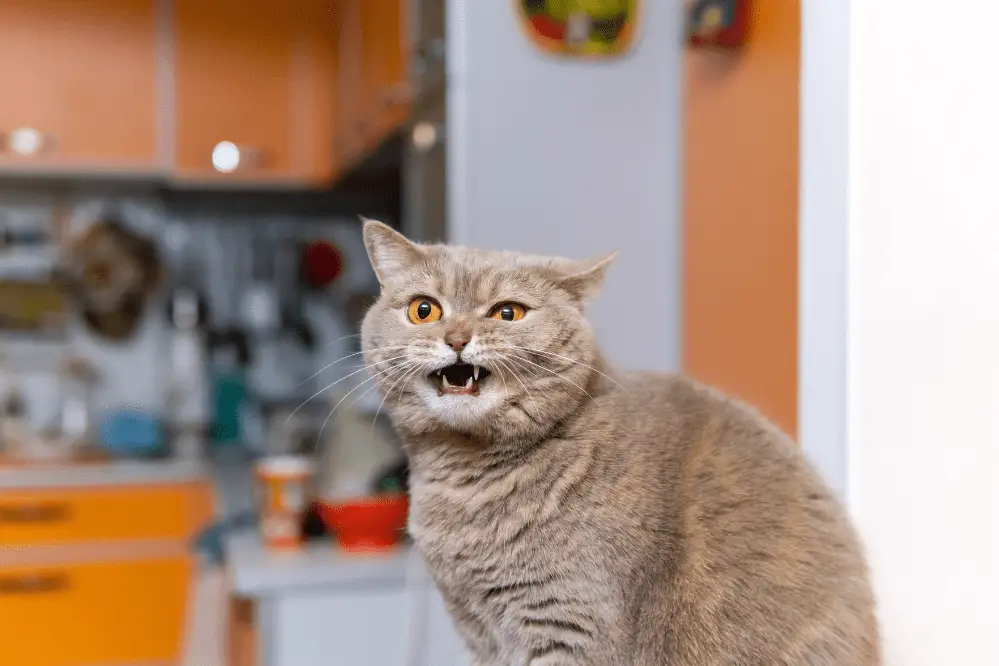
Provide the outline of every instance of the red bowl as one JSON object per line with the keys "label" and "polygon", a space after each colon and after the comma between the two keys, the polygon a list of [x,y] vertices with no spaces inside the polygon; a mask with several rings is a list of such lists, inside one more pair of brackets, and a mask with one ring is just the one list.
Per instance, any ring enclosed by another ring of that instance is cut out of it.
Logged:
{"label": "red bowl", "polygon": [[380,552],[391,549],[400,543],[404,533],[408,513],[409,499],[407,494],[392,494],[338,501],[321,501],[318,506],[321,518],[326,528],[334,533],[342,549],[351,552]]}

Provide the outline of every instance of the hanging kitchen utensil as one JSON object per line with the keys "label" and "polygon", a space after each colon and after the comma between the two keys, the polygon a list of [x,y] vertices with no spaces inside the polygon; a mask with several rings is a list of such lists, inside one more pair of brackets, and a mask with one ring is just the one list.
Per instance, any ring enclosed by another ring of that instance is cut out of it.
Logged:
{"label": "hanging kitchen utensil", "polygon": [[255,236],[252,241],[251,260],[251,279],[249,285],[245,288],[243,298],[243,322],[251,335],[271,339],[279,333],[282,325],[282,318],[279,288],[276,278],[275,240],[272,234],[261,234]]}
{"label": "hanging kitchen utensil", "polygon": [[640,0],[514,0],[518,6],[519,21],[526,36],[539,49],[546,53],[564,56],[588,58],[602,58],[626,55],[636,43],[638,23],[642,9]]}
{"label": "hanging kitchen utensil", "polygon": [[329,241],[321,239],[305,243],[301,253],[301,277],[304,284],[315,289],[324,289],[333,284],[343,274],[343,256],[338,247]]}
{"label": "hanging kitchen utensil", "polygon": [[69,284],[82,319],[91,331],[107,339],[121,341],[131,338],[140,324],[149,298],[161,282],[162,270],[157,247],[153,241],[129,229],[117,213],[112,213],[95,222],[72,239],[68,248],[69,265],[68,272]]}

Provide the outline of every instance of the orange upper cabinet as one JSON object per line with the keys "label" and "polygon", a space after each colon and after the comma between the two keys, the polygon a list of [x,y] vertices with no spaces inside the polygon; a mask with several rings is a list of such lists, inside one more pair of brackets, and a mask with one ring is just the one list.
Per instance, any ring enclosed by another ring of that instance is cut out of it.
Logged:
{"label": "orange upper cabinet", "polygon": [[176,178],[183,180],[308,184],[329,176],[331,171],[333,58],[332,12],[322,0],[211,0],[174,0],[175,152]]}
{"label": "orange upper cabinet", "polygon": [[408,64],[407,21],[406,3],[400,0],[391,0],[384,2],[364,2],[362,12],[362,44],[364,79],[367,97],[369,125],[366,129],[368,142],[378,144],[408,117],[413,94],[409,78]]}
{"label": "orange upper cabinet", "polygon": [[56,170],[150,171],[162,166],[158,132],[163,105],[158,103],[158,0],[1,0],[0,7],[0,164],[6,170]]}
{"label": "orange upper cabinet", "polygon": [[338,73],[336,85],[339,92],[335,116],[335,149],[342,166],[348,166],[376,147],[408,117],[412,93],[409,83],[409,49],[407,45],[407,3],[403,0],[342,0],[334,4],[336,29]]}
{"label": "orange upper cabinet", "polygon": [[366,100],[361,44],[362,34],[362,0],[338,0],[334,5],[334,45],[337,63],[335,85],[337,93],[333,117],[334,136],[333,147],[338,164],[345,167],[355,160],[363,150],[364,123]]}

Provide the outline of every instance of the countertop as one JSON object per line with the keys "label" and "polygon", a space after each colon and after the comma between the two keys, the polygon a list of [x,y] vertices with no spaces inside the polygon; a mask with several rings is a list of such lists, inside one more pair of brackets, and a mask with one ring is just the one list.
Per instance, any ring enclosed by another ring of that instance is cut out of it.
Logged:
{"label": "countertop", "polygon": [[229,536],[226,545],[226,556],[232,591],[239,595],[254,598],[291,592],[296,590],[362,584],[408,584],[428,578],[421,556],[410,547],[375,555],[352,555],[338,550],[333,540],[319,540],[306,544],[301,550],[284,553],[272,553],[265,549],[256,532],[243,532]]}
{"label": "countertop", "polygon": [[198,480],[206,477],[208,473],[204,465],[196,462],[164,460],[160,461],[115,461],[95,463],[58,465],[50,464],[35,466],[24,465],[5,467],[0,467],[0,490],[19,489],[42,487],[91,487],[116,485],[179,483]]}

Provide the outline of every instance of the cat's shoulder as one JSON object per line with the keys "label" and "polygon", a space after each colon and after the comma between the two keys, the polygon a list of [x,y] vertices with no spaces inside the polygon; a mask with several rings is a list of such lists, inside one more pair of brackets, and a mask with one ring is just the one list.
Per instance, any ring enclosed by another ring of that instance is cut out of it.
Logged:
{"label": "cat's shoulder", "polygon": [[744,427],[750,426],[777,436],[783,435],[776,426],[754,407],[738,398],[680,373],[640,371],[615,373],[609,395],[608,407],[620,413],[639,411],[646,414],[656,414],[673,419],[714,420]]}
{"label": "cat's shoulder", "polygon": [[679,373],[647,371],[624,371],[614,373],[608,384],[609,391],[616,400],[636,402],[640,405],[681,408],[695,405],[704,406],[710,403],[726,404],[732,400],[720,392]]}

